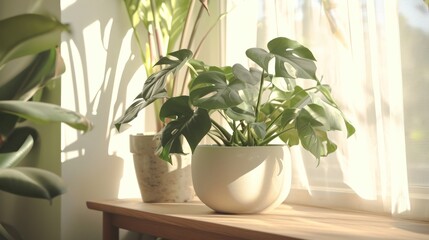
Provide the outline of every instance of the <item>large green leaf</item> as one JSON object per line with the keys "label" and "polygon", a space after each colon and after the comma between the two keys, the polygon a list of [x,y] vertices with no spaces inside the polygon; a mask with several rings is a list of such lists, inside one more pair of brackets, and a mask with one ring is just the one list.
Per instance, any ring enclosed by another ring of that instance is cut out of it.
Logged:
{"label": "large green leaf", "polygon": [[333,107],[335,107],[340,113],[346,126],[347,132],[347,137],[349,137],[355,133],[355,129],[353,125],[346,119],[343,113],[339,110],[338,106],[335,101],[332,95],[331,94],[330,89],[328,86],[324,85],[318,85],[318,88],[320,91]]}
{"label": "large green leaf", "polygon": [[141,92],[134,100],[132,104],[127,108],[125,112],[119,119],[115,120],[114,124],[117,130],[119,131],[122,124],[128,123],[135,119],[138,115],[141,110],[153,102],[154,100],[151,102],[149,102],[144,99],[143,98]]}
{"label": "large green leaf", "polygon": [[314,62],[315,58],[309,49],[296,41],[283,37],[279,37],[270,41],[267,45],[269,52],[259,48],[251,48],[246,51],[246,55],[263,69],[268,72],[269,68],[269,63],[273,57],[275,60],[275,77],[294,78],[317,79],[316,74],[316,70],[317,68]]}
{"label": "large green leaf", "polygon": [[0,112],[2,112],[18,116],[25,119],[40,123],[58,122],[62,122],[76,129],[86,131],[90,130],[92,127],[91,123],[83,116],[73,111],[62,108],[57,105],[47,103],[37,102],[28,102],[20,101],[11,100],[7,101],[0,101]]}
{"label": "large green leaf", "polygon": [[327,131],[334,130],[342,130],[343,128],[343,124],[344,120],[342,116],[340,111],[336,108],[321,100],[318,100],[313,103],[306,106],[306,109],[309,114],[315,119],[319,122],[323,123],[323,124]]}
{"label": "large green leaf", "polygon": [[180,70],[183,65],[192,57],[192,52],[186,49],[185,49],[170,53],[169,55],[160,59],[155,65],[161,65],[164,67],[160,71],[156,72],[149,76],[144,85],[142,92],[138,94],[131,105],[127,109],[125,113],[120,118],[115,121],[115,126],[119,131],[121,124],[127,123],[131,121],[137,117],[139,112],[146,107],[158,99],[166,98],[168,96],[166,86],[167,80],[170,75],[174,75],[175,72]]}
{"label": "large green leaf", "polygon": [[299,115],[296,119],[296,127],[300,141],[303,147],[311,153],[316,157],[316,159],[320,160],[320,157],[326,156],[336,150],[336,146],[333,142],[328,139],[326,126],[322,124],[324,123],[317,120],[325,121],[325,119],[315,119],[312,114],[309,110],[309,108],[305,108],[300,111]]}
{"label": "large green leaf", "polygon": [[68,30],[68,26],[51,17],[37,14],[23,14],[20,15],[1,20],[0,21],[0,46],[0,68],[7,62],[19,57],[35,54],[45,50],[55,48],[58,44],[61,31]]}
{"label": "large green leaf", "polygon": [[242,100],[238,91],[234,86],[234,82],[227,82],[225,75],[223,73],[215,71],[210,71],[202,73],[195,78],[189,85],[190,97],[192,104],[195,106],[207,109],[207,110],[216,109],[226,109],[233,106],[240,104],[243,100]]}
{"label": "large green leaf", "polygon": [[[183,33],[186,18],[192,8],[190,8],[191,0],[176,0],[174,1],[167,1],[171,4],[169,9],[171,14],[170,16],[160,15],[164,19],[170,19],[170,22],[166,22],[166,27],[165,27],[168,38],[168,44],[167,51],[169,52],[173,51],[176,45],[178,38],[182,36],[182,31]],[[165,14],[167,11],[162,12]]]}
{"label": "large green leaf", "polygon": [[19,195],[28,197],[39,198],[50,200],[55,197],[65,192],[65,185],[60,177],[48,171],[42,169],[26,167],[17,167],[13,168],[0,168],[0,190]]}
{"label": "large green leaf", "polygon": [[[47,82],[59,76],[56,74],[60,74],[63,72],[55,73],[55,69],[58,55],[56,49],[51,49],[46,51],[39,53],[27,67],[14,77],[4,83],[0,88],[0,100],[27,100],[31,98],[39,89],[45,86]],[[65,69],[61,64],[60,69]],[[63,64],[61,60],[57,63]]]}
{"label": "large green leaf", "polygon": [[[132,26],[135,27],[145,19],[148,19],[143,16],[146,16],[146,12],[150,10],[148,6],[144,4],[145,2],[149,3],[149,1],[133,0],[124,0],[125,7],[129,16]],[[146,23],[145,26],[147,25]]]}
{"label": "large green leaf", "polygon": [[167,118],[173,119],[165,126],[162,132],[161,140],[161,144],[163,148],[161,155],[161,158],[168,161],[171,161],[170,156],[171,153],[183,153],[181,139],[182,135],[185,137],[192,151],[192,153],[202,139],[209,131],[211,127],[211,122],[209,114],[205,109],[199,108],[194,111],[189,104],[189,96],[181,96],[168,99],[163,105],[160,112],[160,117],[163,121]]}
{"label": "large green leaf", "polygon": [[157,99],[165,97],[166,91],[166,87],[167,77],[171,74],[173,74],[181,68],[192,56],[192,52],[186,49],[182,49],[171,53],[167,56],[160,59],[155,65],[162,65],[163,67],[161,70],[153,74],[146,80],[142,93],[142,98],[148,102],[152,102]]}

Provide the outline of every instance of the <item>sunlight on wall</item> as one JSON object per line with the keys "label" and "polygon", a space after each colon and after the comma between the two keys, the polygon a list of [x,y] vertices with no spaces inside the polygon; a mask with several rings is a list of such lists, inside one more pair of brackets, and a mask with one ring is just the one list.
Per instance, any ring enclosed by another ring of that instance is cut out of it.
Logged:
{"label": "sunlight on wall", "polygon": [[[65,63],[67,71],[62,75],[62,89],[69,89],[66,91],[62,90],[61,95],[62,107],[70,109],[75,109],[74,101],[69,101],[75,98],[75,94],[80,90],[75,90],[80,81],[72,81],[72,79],[84,79],[84,74],[82,66],[82,59],[79,51],[74,41],[71,38],[68,42],[64,41],[61,44],[61,54]],[[61,162],[64,162],[69,159],[73,159],[78,157],[83,154],[78,150],[72,150],[74,151],[67,150],[67,146],[71,143],[76,142],[78,138],[78,133],[69,129],[62,127],[62,131],[61,138],[62,138],[61,145],[62,153]],[[73,66],[73,71],[70,70],[71,63]],[[80,91],[84,90],[81,84]],[[80,110],[79,111],[81,113],[85,113]],[[84,103],[87,101],[81,101]]]}
{"label": "sunlight on wall", "polygon": [[[136,197],[140,197],[140,195],[135,177],[133,162],[131,160],[133,156],[129,153],[128,138],[130,133],[144,131],[143,121],[136,121],[125,130],[119,133],[113,127],[113,122],[123,113],[117,109],[124,109],[131,103],[141,86],[141,79],[145,79],[145,73],[143,65],[136,71],[126,87],[126,91],[134,95],[126,95],[126,101],[120,99],[118,94],[124,86],[123,79],[123,75],[129,61],[135,60],[135,56],[132,54],[130,45],[133,35],[130,29],[123,39],[118,58],[112,60],[108,58],[109,42],[113,21],[111,18],[103,29],[99,21],[96,21],[90,24],[82,30],[84,51],[76,46],[75,41],[71,39],[62,43],[63,58],[64,58],[67,66],[71,66],[64,76],[64,78],[71,79],[86,79],[86,81],[68,81],[63,87],[68,90],[62,92],[63,106],[74,109],[77,105],[79,112],[84,113],[89,111],[90,115],[95,116],[103,114],[104,110],[100,111],[104,107],[100,104],[108,105],[110,107],[108,116],[103,119],[109,123],[101,124],[94,123],[96,129],[98,127],[106,126],[104,138],[110,139],[108,149],[108,155],[122,157],[124,160],[123,176],[120,183],[120,187],[118,195],[119,198]],[[78,134],[63,132],[63,153],[62,162],[85,155],[81,150],[69,150],[68,145],[77,141],[79,136]],[[109,103],[100,102],[102,95],[107,92],[112,92]],[[68,101],[68,99],[79,99],[79,102]],[[143,111],[138,118],[144,118],[145,115]],[[112,90],[106,89],[113,84]],[[88,107],[87,103],[91,103]]]}
{"label": "sunlight on wall", "polygon": [[63,11],[70,7],[71,6],[76,3],[77,0],[61,0],[61,11]]}

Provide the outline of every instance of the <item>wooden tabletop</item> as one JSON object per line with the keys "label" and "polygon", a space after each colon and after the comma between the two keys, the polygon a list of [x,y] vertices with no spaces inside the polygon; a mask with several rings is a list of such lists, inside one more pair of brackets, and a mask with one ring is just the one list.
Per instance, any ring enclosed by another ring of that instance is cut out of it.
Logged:
{"label": "wooden tabletop", "polygon": [[171,240],[178,239],[202,239],[206,240],[213,239],[260,239],[269,240],[292,239],[395,239],[429,239],[429,222],[422,222],[394,219],[390,217],[354,212],[349,212],[296,205],[288,205],[284,204],[269,213],[248,215],[217,214],[200,202],[196,201],[187,203],[158,203],[154,204],[144,203],[139,199],[128,199],[124,200],[87,201],[87,205],[89,209],[97,210],[112,218],[108,220],[108,225],[112,224],[116,227],[167,238]]}

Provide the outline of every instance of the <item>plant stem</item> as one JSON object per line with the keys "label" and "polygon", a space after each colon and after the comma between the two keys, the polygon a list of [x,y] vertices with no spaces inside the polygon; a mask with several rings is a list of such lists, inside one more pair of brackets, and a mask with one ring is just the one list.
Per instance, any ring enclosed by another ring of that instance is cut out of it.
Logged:
{"label": "plant stem", "polygon": [[262,70],[260,82],[260,86],[257,102],[255,112],[255,121],[257,122],[260,110],[260,106],[262,98],[263,90],[264,76],[265,70]]}
{"label": "plant stem", "polygon": [[159,33],[159,28],[160,30],[157,13],[158,8],[157,8],[155,0],[151,0],[150,2],[151,2],[150,4],[153,16],[154,26],[154,31],[156,42],[157,49],[158,55],[159,58],[163,56],[164,56],[164,54],[162,48],[162,38]]}
{"label": "plant stem", "polygon": [[202,4],[199,10],[198,14],[193,26],[190,38],[188,42],[188,44],[187,48],[190,49],[191,49],[192,44],[194,40],[198,27],[200,21],[202,17],[203,12],[205,9],[203,5]]}
{"label": "plant stem", "polygon": [[267,144],[276,138],[285,133],[288,131],[292,130],[294,129],[293,125],[292,127],[286,129],[276,134],[274,134],[270,137],[266,138],[258,144],[261,145],[265,145]]}
{"label": "plant stem", "polygon": [[216,129],[225,139],[229,139],[230,141],[231,137],[231,134],[224,128],[218,123],[215,120],[211,119],[212,124]]}
{"label": "plant stem", "polygon": [[213,140],[216,144],[220,146],[221,145],[223,144],[219,141],[218,140],[218,139],[222,140],[222,141],[226,146],[226,142],[225,139],[223,139],[219,136],[213,134],[209,132],[208,134],[209,138]]}
{"label": "plant stem", "polygon": [[213,30],[216,26],[218,22],[219,22],[225,17],[227,13],[225,13],[218,17],[218,19],[216,21],[209,29],[204,35],[196,48],[194,53],[195,57],[197,57],[199,53],[202,46],[202,45],[208,36]]}
{"label": "plant stem", "polygon": [[[183,29],[181,37],[179,44],[179,49],[182,49],[184,44],[185,38],[188,31],[188,30],[192,16],[192,14],[195,4],[195,0],[192,0],[189,5],[187,14]],[[187,69],[184,76],[184,81],[180,90],[180,91],[179,95],[183,95],[184,93],[186,85],[187,87],[188,70],[189,69]],[[176,89],[176,83],[179,76],[177,75],[176,75],[173,80],[173,84],[172,87],[174,93]]]}
{"label": "plant stem", "polygon": [[188,30],[190,22],[191,16],[192,18],[192,14],[195,4],[195,0],[192,0],[190,3],[188,10],[187,15],[184,26],[180,41],[179,45],[179,49],[182,49],[184,44],[185,34]]}

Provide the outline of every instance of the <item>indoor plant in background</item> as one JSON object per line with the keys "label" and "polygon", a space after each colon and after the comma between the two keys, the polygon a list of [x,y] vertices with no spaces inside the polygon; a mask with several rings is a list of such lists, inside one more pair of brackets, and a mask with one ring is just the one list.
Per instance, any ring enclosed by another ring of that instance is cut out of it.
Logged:
{"label": "indoor plant in background", "polygon": [[[0,72],[0,184],[0,190],[22,196],[46,199],[50,201],[65,191],[65,187],[60,177],[48,171],[39,168],[18,166],[37,142],[38,136],[37,130],[31,127],[21,125],[24,119],[39,123],[63,122],[78,130],[87,131],[91,128],[90,122],[82,115],[59,107],[58,105],[36,101],[41,96],[41,91],[51,80],[58,79],[60,75],[65,69],[60,57],[56,48],[59,42],[60,32],[68,30],[68,26],[49,16],[34,14],[24,14],[0,20]],[[0,221],[0,239],[21,239],[13,227]]]}
{"label": "indoor plant in background", "polygon": [[[125,5],[139,51],[147,76],[152,75],[161,65],[155,63],[163,56],[175,49],[184,48],[192,49],[198,54],[201,45],[215,25],[203,27],[201,22],[206,11],[208,14],[208,0],[200,0],[198,5],[195,0],[168,1],[152,0],[124,0]],[[133,154],[135,170],[143,200],[147,202],[183,202],[194,198],[190,169],[190,156],[174,156],[170,164],[160,160],[155,153],[157,141],[154,134],[148,133],[130,134],[130,149]],[[154,132],[159,132],[164,125],[158,118],[160,107],[166,98],[176,95],[181,95],[186,89],[186,84],[178,84],[170,78],[163,92],[157,92],[158,99],[153,102],[141,97],[146,93],[140,92],[125,112],[115,123],[116,128],[120,131],[120,126],[125,123],[129,123],[137,117],[138,113],[148,105],[154,103],[154,110],[153,119],[155,123]],[[197,39],[198,29],[202,29],[204,34]],[[169,71],[167,68],[159,71]],[[200,8],[194,10],[196,6]]]}
{"label": "indoor plant in background", "polygon": [[[329,137],[328,132],[335,130],[345,131],[348,137],[354,133],[355,129],[345,117],[331,94],[331,88],[316,76],[316,61],[311,51],[296,41],[286,38],[281,37],[271,40],[267,45],[268,51],[261,48],[251,48],[246,51],[246,55],[256,65],[248,70],[240,64],[223,67],[209,66],[193,58],[191,50],[183,49],[169,54],[157,63],[164,65],[163,70],[156,72],[147,79],[142,97],[148,102],[153,102],[165,89],[167,76],[171,74],[175,75],[182,66],[190,67],[192,78],[188,86],[189,94],[171,97],[162,105],[159,117],[167,125],[162,129],[158,153],[164,160],[171,161],[170,155],[184,153],[181,140],[186,139],[193,153],[192,166],[193,183],[197,196],[206,204],[218,212],[241,213],[253,213],[267,210],[280,204],[287,196],[283,191],[288,189],[291,177],[287,159],[289,152],[286,146],[300,145],[314,156],[317,160],[335,151],[337,146]],[[200,141],[207,135],[219,146],[199,146]],[[276,139],[284,142],[278,146],[270,145]],[[223,123],[215,120],[215,114],[220,115]],[[253,154],[238,160],[245,152]],[[269,151],[275,155],[269,156]],[[270,186],[269,182],[277,184]]]}

